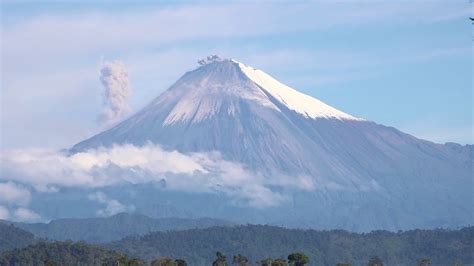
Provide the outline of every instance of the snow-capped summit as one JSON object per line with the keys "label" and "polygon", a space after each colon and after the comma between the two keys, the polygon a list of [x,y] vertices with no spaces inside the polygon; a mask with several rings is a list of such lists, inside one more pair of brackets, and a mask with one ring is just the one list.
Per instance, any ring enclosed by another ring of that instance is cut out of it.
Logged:
{"label": "snow-capped summit", "polygon": [[[163,94],[163,99],[169,101],[171,97],[178,97],[177,103],[165,119],[164,124],[169,125],[179,121],[195,123],[208,119],[222,111],[224,107],[228,115],[235,116],[241,111],[238,105],[239,100],[245,100],[279,111],[279,109],[260,88],[242,73],[237,64],[227,59],[222,59],[216,56],[207,56],[208,61],[198,69],[189,73],[189,76],[194,76],[193,83],[185,82],[181,83],[170,93]],[[162,104],[159,99],[157,104]]]}
{"label": "snow-capped summit", "polygon": [[[174,89],[172,95],[178,95],[179,100],[165,119],[164,124],[169,125],[179,121],[196,123],[209,118],[221,111],[225,104],[229,115],[236,115],[240,110],[238,104],[239,100],[246,100],[274,110],[280,112],[282,108],[290,110],[310,119],[326,118],[331,119],[354,120],[362,120],[334,108],[317,99],[299,92],[283,84],[264,72],[245,65],[234,60],[222,59],[215,54],[199,61],[200,68],[192,72],[196,77],[193,83],[184,82],[177,87],[184,93],[177,93],[178,89]],[[170,100],[164,94],[163,99]]]}
{"label": "snow-capped summit", "polygon": [[[112,128],[75,145],[70,152],[76,152],[96,147],[127,143],[138,145],[143,145],[149,142],[159,144],[167,149],[183,152],[219,152],[225,160],[237,162],[257,173],[277,179],[282,176],[310,180],[311,185],[307,193],[296,193],[291,200],[291,214],[279,209],[274,212],[256,214],[248,210],[248,221],[323,228],[342,228],[354,230],[368,230],[376,228],[393,229],[433,226],[444,226],[472,223],[472,168],[474,164],[471,147],[453,148],[449,145],[442,145],[415,138],[392,127],[388,127],[347,114],[281,83],[263,71],[255,69],[237,61],[211,56],[201,62],[200,67],[185,74],[167,90],[136,114]],[[197,216],[211,216],[219,218],[230,218],[226,208],[208,208],[204,205],[202,210],[186,210]],[[180,205],[175,208],[187,208]]]}
{"label": "snow-capped summit", "polygon": [[352,116],[334,108],[313,97],[304,94],[280,82],[261,70],[248,66],[235,60],[231,60],[237,64],[243,73],[264,91],[272,96],[290,109],[310,118],[331,118],[353,120],[362,120]]}

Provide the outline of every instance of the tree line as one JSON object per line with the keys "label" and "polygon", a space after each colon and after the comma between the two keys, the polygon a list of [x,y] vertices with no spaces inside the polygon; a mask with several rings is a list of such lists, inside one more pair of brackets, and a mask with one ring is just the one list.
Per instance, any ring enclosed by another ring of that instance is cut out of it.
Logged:
{"label": "tree line", "polygon": [[[351,233],[339,230],[325,231],[287,229],[273,226],[259,226],[253,225],[229,227],[216,227],[205,229],[195,229],[182,231],[156,232],[140,236],[127,238],[116,242],[94,246],[83,242],[49,242],[34,238],[32,234],[18,229],[10,225],[0,226],[0,249],[7,250],[0,255],[0,265],[103,265],[146,265],[151,262],[155,265],[213,265],[255,265],[277,266],[286,265],[296,265],[298,256],[289,256],[287,251],[296,250],[307,257],[310,265],[379,265],[424,265],[451,265],[455,262],[465,265],[474,264],[473,253],[474,226],[468,227],[458,230],[415,230],[397,233],[384,231],[376,231],[364,234]],[[227,259],[223,254],[237,254]],[[215,250],[221,250],[218,257]],[[299,265],[305,265],[303,260]]]}
{"label": "tree line", "polygon": [[[337,265],[337,263],[350,263],[354,265],[367,265],[370,259],[376,255],[389,265],[413,265],[425,259],[424,265],[428,265],[428,259],[437,265],[451,265],[455,262],[469,265],[474,263],[473,254],[474,227],[468,227],[453,231],[440,229],[430,230],[416,230],[401,232],[374,231],[370,233],[358,234],[340,230],[322,231],[289,229],[271,226],[252,225],[229,227],[218,227],[169,232],[155,232],[143,236],[131,237],[105,245],[111,249],[150,261],[156,256],[166,256],[185,259],[190,265],[210,265],[215,259],[214,251],[218,250],[225,254],[244,254],[254,266],[256,262],[266,258],[283,259],[288,260],[287,256],[289,251],[299,251],[311,258],[310,265]],[[232,257],[227,259],[230,264],[234,261]]]}
{"label": "tree line", "polygon": [[[17,265],[40,265],[49,266],[72,265],[91,265],[116,266],[188,266],[188,262],[184,259],[179,258],[163,257],[155,258],[149,263],[142,259],[138,258],[130,258],[126,255],[118,252],[105,249],[101,247],[87,244],[83,242],[78,242],[66,241],[64,242],[40,242],[21,249],[16,249],[5,252],[0,256],[0,265],[4,266]],[[225,254],[218,251],[211,266],[303,266],[307,265],[311,262],[309,256],[301,252],[290,253],[286,258],[268,258],[262,259],[253,263],[245,256],[241,254],[234,255],[229,261]],[[366,266],[384,266],[383,260],[376,255],[367,262]],[[431,266],[431,259],[420,259],[416,265],[423,266]],[[346,262],[340,262],[335,266],[350,266],[353,264]]]}
{"label": "tree line", "polygon": [[[267,266],[304,266],[310,263],[310,259],[305,253],[298,252],[288,255],[287,259],[277,258],[276,259],[270,258],[263,259],[253,264],[250,261],[247,257],[241,254],[234,255],[230,264],[227,260],[226,256],[221,252],[216,252],[216,258],[212,264],[212,266],[250,266],[254,265]],[[187,262],[182,259],[175,259],[168,257],[160,257],[162,258],[155,259],[151,261],[150,266],[188,266]],[[133,259],[127,262],[124,261],[116,263],[113,265],[136,266],[145,266],[149,265],[143,260],[137,259]],[[384,264],[383,260],[377,256],[373,256],[367,263],[366,266],[383,266]],[[431,266],[432,264],[430,259],[422,259],[417,262],[417,266]],[[352,266],[351,263],[344,262],[336,263],[336,266]],[[453,263],[452,266],[461,266],[457,263]]]}

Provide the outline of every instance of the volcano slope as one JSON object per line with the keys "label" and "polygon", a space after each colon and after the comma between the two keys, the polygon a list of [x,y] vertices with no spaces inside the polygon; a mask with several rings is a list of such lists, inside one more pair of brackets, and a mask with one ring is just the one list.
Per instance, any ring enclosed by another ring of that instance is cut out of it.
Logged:
{"label": "volcano slope", "polygon": [[124,144],[142,146],[148,143],[158,144],[168,150],[175,150],[183,153],[198,152],[217,152],[226,160],[240,163],[247,169],[270,178],[284,179],[286,183],[302,189],[286,189],[284,185],[271,187],[275,191],[285,191],[286,201],[275,207],[260,209],[234,204],[221,195],[186,195],[192,203],[183,200],[175,201],[178,192],[163,191],[148,194],[150,201],[167,200],[173,207],[193,216],[207,216],[247,222],[269,223],[295,227],[328,228],[341,228],[360,231],[375,229],[401,229],[458,226],[473,223],[473,146],[454,144],[438,144],[417,138],[393,128],[347,114],[281,83],[262,71],[233,60],[218,59],[185,74],[173,85],[139,112],[110,129],[77,144],[70,149],[73,154],[96,148]]}

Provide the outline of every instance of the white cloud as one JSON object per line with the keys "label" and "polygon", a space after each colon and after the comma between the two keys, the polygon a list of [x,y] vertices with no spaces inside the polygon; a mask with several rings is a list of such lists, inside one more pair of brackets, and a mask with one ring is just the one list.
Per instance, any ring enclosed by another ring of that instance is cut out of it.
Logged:
{"label": "white cloud", "polygon": [[[1,154],[3,179],[11,178],[15,180],[43,188],[49,185],[93,187],[98,187],[137,180],[137,171],[144,170],[150,171],[155,174],[171,173],[180,174],[178,173],[190,174],[196,171],[206,172],[197,160],[200,156],[194,157],[175,152],[168,152],[155,145],[149,145],[142,147],[130,145],[116,146],[110,149],[100,148],[70,155],[52,150],[42,149],[31,149],[6,151]],[[116,168],[123,169],[119,174],[114,172]],[[144,176],[146,182],[154,177]]]}
{"label": "white cloud", "polygon": [[[13,181],[27,184],[35,188],[39,192],[53,193],[61,187],[74,187],[97,188],[130,183],[133,184],[166,181],[166,189],[199,193],[224,193],[237,202],[243,202],[253,207],[262,208],[278,205],[289,198],[282,192],[276,192],[270,187],[278,186],[296,190],[312,190],[316,188],[316,182],[310,177],[267,176],[247,170],[240,164],[224,160],[218,153],[195,153],[185,154],[174,151],[166,151],[157,145],[149,144],[142,147],[138,147],[131,145],[117,145],[108,149],[104,148],[94,149],[84,152],[69,155],[49,150],[43,150],[37,149],[8,151],[1,154],[1,172],[0,179]],[[119,204],[111,203],[110,207],[104,210],[104,214],[111,213],[114,208],[120,208]],[[101,200],[97,194],[95,200]]]}
{"label": "white cloud", "polygon": [[15,205],[25,206],[29,204],[31,197],[29,190],[22,186],[15,183],[9,181],[9,182],[0,183],[0,203],[2,204]]}
{"label": "white cloud", "polygon": [[95,201],[102,204],[105,204],[105,208],[97,211],[97,215],[100,216],[105,217],[114,215],[118,213],[125,212],[133,212],[136,208],[132,205],[127,206],[114,199],[112,199],[108,198],[106,194],[100,191],[96,192],[88,195],[88,199]]}
{"label": "white cloud", "polygon": [[16,209],[13,213],[14,220],[24,222],[37,222],[41,220],[41,216],[35,212],[29,209],[23,207],[19,207],[21,208]]}
{"label": "white cloud", "polygon": [[31,193],[25,186],[9,181],[0,183],[0,205],[0,219],[9,220],[32,222],[41,220],[41,216],[35,212],[27,208],[30,202],[32,197]]}
{"label": "white cloud", "polygon": [[9,210],[5,207],[0,205],[0,219],[3,220],[9,220],[10,218],[10,214]]}

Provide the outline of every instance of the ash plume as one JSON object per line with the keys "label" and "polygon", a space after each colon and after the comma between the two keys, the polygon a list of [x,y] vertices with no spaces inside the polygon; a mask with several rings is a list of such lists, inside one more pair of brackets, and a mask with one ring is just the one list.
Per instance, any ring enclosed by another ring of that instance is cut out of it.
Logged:
{"label": "ash plume", "polygon": [[100,79],[104,89],[103,94],[104,108],[99,118],[99,122],[105,126],[110,126],[120,121],[128,115],[132,111],[128,102],[132,94],[132,88],[130,84],[128,72],[124,64],[120,61],[114,60],[116,61],[107,61],[102,63],[102,67],[100,73]]}

